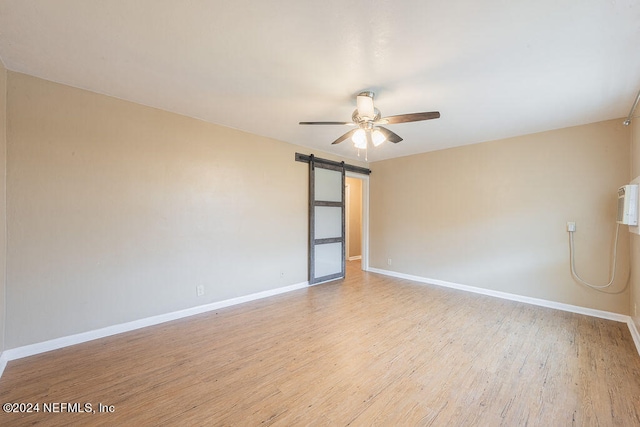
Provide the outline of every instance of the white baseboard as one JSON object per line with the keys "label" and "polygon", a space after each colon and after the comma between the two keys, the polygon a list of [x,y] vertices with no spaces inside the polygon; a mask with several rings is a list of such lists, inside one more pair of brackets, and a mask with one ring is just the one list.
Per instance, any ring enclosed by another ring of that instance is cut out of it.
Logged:
{"label": "white baseboard", "polygon": [[559,310],[569,312],[626,323],[629,327],[632,336],[637,350],[640,356],[640,336],[631,317],[626,315],[568,304],[525,296],[481,288],[444,281],[436,279],[432,279],[386,270],[375,268],[369,268],[368,271],[388,276],[439,286],[505,299]]}
{"label": "white baseboard", "polygon": [[8,361],[6,358],[5,352],[1,352],[3,353],[0,353],[0,377],[1,377],[6,367]]}
{"label": "white baseboard", "polygon": [[139,329],[150,326],[199,314],[260,299],[308,287],[308,281],[296,284],[212,303],[150,317],[86,332],[10,349],[4,351],[0,357],[0,377],[8,361],[14,360],[89,341]]}
{"label": "white baseboard", "polygon": [[633,319],[630,316],[627,323],[634,342],[637,349],[640,354],[640,334]]}
{"label": "white baseboard", "polygon": [[361,260],[362,258],[361,254],[360,256],[353,256],[348,258],[349,261]]}

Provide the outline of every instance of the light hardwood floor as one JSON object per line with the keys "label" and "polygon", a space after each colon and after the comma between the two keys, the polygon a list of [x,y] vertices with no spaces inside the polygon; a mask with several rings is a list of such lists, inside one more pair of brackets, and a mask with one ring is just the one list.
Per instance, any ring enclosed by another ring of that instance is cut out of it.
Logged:
{"label": "light hardwood floor", "polygon": [[357,263],[350,263],[347,279],[335,282],[10,362],[0,380],[0,402],[47,402],[90,403],[95,411],[100,403],[114,406],[115,413],[80,414],[76,413],[0,414],[1,425],[203,425],[374,425],[537,426],[602,425],[640,426],[640,359],[625,324],[360,272]]}

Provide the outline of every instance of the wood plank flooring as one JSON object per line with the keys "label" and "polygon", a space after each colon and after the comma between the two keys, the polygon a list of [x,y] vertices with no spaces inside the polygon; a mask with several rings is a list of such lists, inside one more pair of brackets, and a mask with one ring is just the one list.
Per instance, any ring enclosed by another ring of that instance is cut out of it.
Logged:
{"label": "wood plank flooring", "polygon": [[[0,402],[40,403],[40,414],[0,414],[0,425],[242,425],[342,425],[571,426],[640,426],[640,360],[626,324],[578,315],[361,272],[358,263],[350,263],[347,279],[67,348],[11,362],[0,380]],[[113,405],[114,413],[43,413],[43,403],[90,403],[97,412],[100,405]]]}

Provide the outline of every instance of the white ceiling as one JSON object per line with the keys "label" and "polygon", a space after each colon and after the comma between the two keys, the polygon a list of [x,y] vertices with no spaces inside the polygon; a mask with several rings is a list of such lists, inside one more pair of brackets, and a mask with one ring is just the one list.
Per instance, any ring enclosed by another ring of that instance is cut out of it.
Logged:
{"label": "white ceiling", "polygon": [[437,110],[443,116],[437,120],[388,126],[405,139],[399,144],[385,144],[368,153],[371,161],[627,116],[640,85],[640,2],[636,0],[347,0],[208,1],[202,0],[0,0],[0,57],[8,69],[105,94],[354,159],[357,151],[348,140],[335,147],[329,144],[350,128],[337,126],[299,126],[298,121],[349,121],[355,106],[355,95],[362,90],[376,91],[376,105],[384,115]]}

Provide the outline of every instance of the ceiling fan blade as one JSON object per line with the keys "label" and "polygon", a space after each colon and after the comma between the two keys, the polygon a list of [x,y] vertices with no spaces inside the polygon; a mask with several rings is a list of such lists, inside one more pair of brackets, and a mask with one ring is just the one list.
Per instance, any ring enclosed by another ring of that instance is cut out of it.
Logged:
{"label": "ceiling fan blade", "polygon": [[386,140],[387,140],[393,143],[397,143],[403,140],[400,136],[390,130],[380,126],[379,126],[375,128],[377,129],[385,136]]}
{"label": "ceiling fan blade", "polygon": [[332,141],[332,145],[338,144],[351,137],[358,129],[353,129],[349,131],[341,136],[333,142]]}
{"label": "ceiling fan blade", "polygon": [[385,124],[393,124],[410,122],[421,121],[425,120],[436,119],[440,117],[440,113],[436,111],[437,112],[431,112],[413,113],[390,116],[379,119],[376,123]]}
{"label": "ceiling fan blade", "polygon": [[325,122],[299,122],[300,125],[346,125],[353,126],[356,125],[352,122],[343,122],[331,121],[327,121]]}

